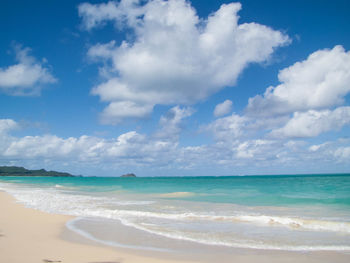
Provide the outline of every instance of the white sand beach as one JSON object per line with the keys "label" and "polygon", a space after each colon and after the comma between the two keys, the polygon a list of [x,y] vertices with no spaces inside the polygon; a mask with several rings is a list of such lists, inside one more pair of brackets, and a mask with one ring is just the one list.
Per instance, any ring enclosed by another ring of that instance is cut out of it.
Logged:
{"label": "white sand beach", "polygon": [[0,218],[0,262],[9,263],[27,263],[50,262],[77,263],[119,263],[126,262],[145,263],[150,262],[154,263],[161,262],[169,263],[174,262],[211,262],[219,260],[221,262],[315,262],[349,262],[350,258],[350,253],[342,252],[310,252],[306,253],[296,252],[275,251],[244,249],[232,249],[232,255],[225,255],[221,256],[219,252],[211,255],[206,254],[200,255],[177,255],[155,252],[144,252],[131,249],[119,249],[114,247],[104,246],[86,239],[70,231],[65,227],[65,223],[74,217],[68,216],[51,214],[24,207],[22,204],[17,203],[13,197],[4,192],[0,192],[0,205],[1,209]]}

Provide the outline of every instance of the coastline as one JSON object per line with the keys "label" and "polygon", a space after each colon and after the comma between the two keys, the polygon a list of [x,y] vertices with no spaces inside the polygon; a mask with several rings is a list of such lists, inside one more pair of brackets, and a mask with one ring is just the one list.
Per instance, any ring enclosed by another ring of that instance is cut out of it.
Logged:
{"label": "coastline", "polygon": [[153,251],[144,252],[133,249],[125,249],[106,246],[87,239],[71,231],[66,227],[66,223],[75,218],[71,216],[51,214],[25,207],[21,204],[17,203],[11,195],[5,192],[0,192],[0,205],[1,209],[0,218],[0,261],[8,263],[18,263],[22,262],[31,263],[45,262],[84,263],[119,263],[130,262],[141,263],[162,262],[166,263],[181,262],[187,263],[196,262],[215,262],[219,257],[221,262],[233,262],[233,261],[245,263],[262,262],[311,262],[349,262],[350,256],[349,252],[340,253],[324,251],[303,253],[297,252],[260,250],[248,249],[232,249],[232,254],[229,256],[220,254],[220,250],[215,254],[207,255],[172,255],[168,253],[161,254]]}
{"label": "coastline", "polygon": [[[13,263],[20,263],[24,262],[29,263],[49,262],[76,263],[119,263],[126,262],[145,263],[152,262],[156,263],[165,262],[169,263],[178,262],[170,259],[140,256],[135,254],[127,253],[122,250],[94,244],[88,240],[82,240],[73,233],[69,233],[65,226],[66,222],[74,218],[70,216],[51,214],[24,207],[22,204],[16,203],[14,198],[7,193],[0,191],[0,205],[1,209],[0,218],[0,262]],[[191,263],[191,261],[182,261],[185,263]]]}

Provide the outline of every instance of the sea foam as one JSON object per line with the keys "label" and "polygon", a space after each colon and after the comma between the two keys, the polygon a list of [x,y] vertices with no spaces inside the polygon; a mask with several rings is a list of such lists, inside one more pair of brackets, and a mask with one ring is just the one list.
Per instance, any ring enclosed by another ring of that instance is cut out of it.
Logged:
{"label": "sea foam", "polygon": [[[263,229],[284,228],[291,233],[302,233],[302,231],[315,232],[333,232],[348,236],[350,232],[350,222],[322,220],[298,217],[270,215],[253,213],[242,211],[227,212],[221,210],[221,214],[203,210],[186,211],[186,209],[167,210],[155,200],[123,200],[118,196],[95,195],[68,190],[64,187],[55,187],[39,188],[25,185],[20,186],[12,183],[0,183],[0,190],[4,190],[12,195],[20,202],[29,207],[52,213],[72,215],[81,218],[96,218],[117,220],[124,225],[153,234],[173,239],[189,241],[209,245],[232,247],[262,249],[306,251],[322,250],[339,251],[350,250],[350,246],[345,242],[336,245],[322,244],[307,245],[294,243],[290,244],[280,241],[272,243],[268,241],[254,240],[250,238],[235,237],[234,234],[223,236],[215,232],[209,233],[197,230],[198,226],[212,229],[221,224],[225,224],[236,231],[237,226],[248,224],[249,226]],[[117,242],[105,241],[94,238],[89,232],[76,226],[77,221],[71,221],[67,226],[76,232],[86,237],[108,245],[123,246]],[[181,228],[183,224],[187,228]]]}

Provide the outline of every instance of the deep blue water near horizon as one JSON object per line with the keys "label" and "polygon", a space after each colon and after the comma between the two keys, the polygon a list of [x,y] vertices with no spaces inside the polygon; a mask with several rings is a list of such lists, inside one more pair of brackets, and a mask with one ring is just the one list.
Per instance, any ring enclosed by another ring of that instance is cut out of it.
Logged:
{"label": "deep blue water near horizon", "polygon": [[[141,177],[131,178],[109,177],[0,177],[0,189],[11,194],[26,206],[49,212],[78,216],[78,219],[70,224],[71,229],[90,238],[113,245],[142,246],[143,235],[152,235],[154,240],[161,238],[184,242],[189,242],[213,246],[308,251],[319,250],[350,251],[350,174],[323,174],[321,175],[285,175],[194,177]],[[120,234],[120,226],[135,230],[138,234],[131,240],[124,240]],[[165,241],[150,244],[153,249],[163,249]],[[109,237],[101,233],[109,233]]]}

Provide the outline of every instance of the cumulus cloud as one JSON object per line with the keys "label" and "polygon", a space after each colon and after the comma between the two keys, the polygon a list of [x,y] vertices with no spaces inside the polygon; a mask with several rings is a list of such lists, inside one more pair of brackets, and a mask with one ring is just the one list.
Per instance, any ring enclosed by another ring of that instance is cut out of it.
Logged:
{"label": "cumulus cloud", "polygon": [[107,3],[103,3],[99,5],[96,6],[89,3],[83,3],[79,5],[79,15],[82,17],[83,21],[83,25],[84,29],[89,30],[102,24],[102,22],[107,20],[120,18],[121,14],[118,8],[115,4],[114,2],[109,2]]}
{"label": "cumulus cloud", "polygon": [[123,118],[142,118],[146,117],[151,113],[153,109],[153,105],[142,104],[138,104],[132,101],[117,101],[109,104],[103,111],[101,115],[101,119],[102,123],[109,124],[116,124],[122,121]]}
{"label": "cumulus cloud", "polygon": [[[102,163],[107,162],[111,162],[122,165],[142,165],[146,164],[159,165],[166,165],[169,160],[163,161],[168,152],[174,148],[174,145],[170,142],[158,140],[159,141],[151,140],[146,136],[133,131],[119,135],[116,139],[106,139],[84,135],[77,138],[75,137],[63,138],[53,135],[31,136],[27,136],[19,138],[15,137],[8,137],[6,147],[2,147],[1,155],[3,159],[10,159],[35,160],[39,159],[57,161],[80,162]],[[6,143],[2,141],[2,145]]]}
{"label": "cumulus cloud", "polygon": [[61,168],[63,164],[69,167],[79,167],[80,174],[82,166],[89,167],[87,174],[93,175],[105,166],[109,171],[108,175],[113,173],[117,170],[131,170],[139,169],[141,175],[146,175],[145,171],[169,169],[177,174],[189,169],[194,169],[208,175],[217,175],[227,168],[229,174],[236,173],[239,169],[245,173],[270,173],[274,168],[278,172],[288,172],[288,167],[297,166],[309,171],[310,165],[314,165],[315,169],[326,168],[331,171],[334,167],[349,167],[349,159],[350,139],[341,139],[320,144],[311,145],[307,142],[298,140],[293,141],[289,140],[233,138],[228,141],[218,139],[215,143],[195,146],[180,146],[178,136],[182,121],[194,112],[190,108],[172,107],[167,115],[160,118],[161,132],[169,136],[162,136],[155,134],[146,135],[133,131],[124,133],[114,138],[108,139],[85,135],[78,137],[63,138],[52,134],[18,137],[11,132],[20,127],[14,120],[6,119],[0,120],[0,126],[2,133],[0,137],[0,157],[3,164],[15,164],[22,165],[27,164],[50,168],[54,165]]}
{"label": "cumulus cloud", "polygon": [[346,147],[340,147],[334,151],[334,155],[337,159],[338,162],[345,161],[350,161],[350,146]]}
{"label": "cumulus cloud", "polygon": [[175,106],[168,111],[167,114],[161,117],[159,122],[162,128],[156,133],[156,136],[162,138],[166,138],[173,139],[177,140],[181,130],[182,130],[182,120],[190,116],[195,112],[192,108],[186,107],[182,108],[178,106]]}
{"label": "cumulus cloud", "polygon": [[[100,96],[101,100],[110,103],[125,101],[133,102],[139,106],[146,105],[150,107],[157,104],[169,105],[174,104],[191,104],[204,99],[227,86],[235,85],[237,78],[244,68],[251,63],[259,63],[267,60],[276,48],[289,43],[289,37],[266,26],[255,23],[238,23],[239,17],[237,13],[242,8],[239,3],[224,4],[215,12],[205,19],[200,19],[189,2],[182,0],[151,0],[144,3],[134,0],[123,0],[119,2],[111,1],[107,3],[97,4],[84,3],[79,6],[79,14],[82,19],[82,26],[88,30],[101,26],[110,21],[114,22],[118,29],[129,28],[134,35],[132,42],[126,40],[119,44],[113,40],[105,44],[98,43],[88,51],[88,55],[91,59],[104,61],[104,66],[101,71],[103,76],[107,77],[106,81],[93,88],[92,94]],[[108,114],[110,122],[114,123],[114,114]],[[122,116],[118,115],[116,119],[120,120]]]}
{"label": "cumulus cloud", "polygon": [[20,128],[20,125],[15,121],[11,119],[0,119],[0,157],[2,154],[7,148],[10,145],[11,141],[11,137],[9,134],[13,131]]}
{"label": "cumulus cloud", "polygon": [[218,117],[223,116],[231,112],[232,108],[232,104],[233,104],[231,100],[225,100],[225,101],[217,105],[216,106],[213,113],[215,117]]}
{"label": "cumulus cloud", "polygon": [[28,48],[23,48],[19,45],[16,45],[14,48],[16,55],[16,61],[19,63],[4,68],[0,68],[0,90],[7,94],[16,96],[33,95],[39,95],[43,85],[48,84],[54,83],[57,81],[52,75],[49,68],[46,64],[46,60],[44,58],[42,62],[37,61],[34,57],[29,55],[30,49]]}
{"label": "cumulus cloud", "polygon": [[286,114],[298,111],[316,110],[329,108],[344,103],[344,98],[350,91],[350,51],[346,52],[343,47],[338,45],[331,49],[319,50],[313,53],[306,59],[280,71],[278,77],[281,84],[275,87],[269,87],[265,92],[263,96],[259,95],[249,99],[247,110],[248,114],[254,115],[265,116],[280,114]]}
{"label": "cumulus cloud", "polygon": [[93,136],[84,135],[77,137],[62,138],[55,135],[49,134],[34,136],[14,137],[10,132],[20,127],[19,124],[13,120],[9,119],[0,119],[0,157],[4,160],[24,160],[61,161],[72,163],[113,163],[114,165],[129,166],[157,166],[161,167],[166,166],[177,161],[178,149],[178,142],[182,120],[192,114],[193,110],[189,108],[181,108],[177,106],[170,109],[167,115],[161,117],[160,122],[161,128],[154,134],[149,135],[141,134],[135,131],[130,131],[122,134],[115,138],[106,139]]}
{"label": "cumulus cloud", "polygon": [[234,113],[231,115],[226,117],[220,118],[207,125],[203,127],[203,130],[209,131],[213,134],[216,139],[217,140],[222,141],[226,141],[239,138],[240,137],[244,134],[246,128],[249,121],[249,119],[244,116],[242,116],[238,115]]}
{"label": "cumulus cloud", "polygon": [[350,123],[350,107],[339,107],[332,111],[328,110],[319,111],[311,110],[304,112],[298,112],[294,113],[293,117],[288,121],[284,127],[274,130],[271,133],[272,136],[277,137],[314,137],[324,132],[334,130],[338,130],[345,125]]}
{"label": "cumulus cloud", "polygon": [[[258,139],[256,140],[248,140],[241,143],[237,146],[236,151],[236,157],[241,158],[253,158],[256,160],[263,159],[267,159],[267,155],[271,155],[271,148],[275,148],[270,146],[277,143],[276,142],[265,140]],[[277,156],[273,156],[274,159]],[[269,152],[269,154],[266,153]]]}
{"label": "cumulus cloud", "polygon": [[350,140],[347,138],[340,138],[334,141],[327,141],[323,143],[311,145],[308,150],[309,150],[310,154],[304,156],[307,158],[312,158],[317,163],[318,159],[322,162],[334,163],[338,165],[342,163],[347,163],[348,165],[350,158]]}
{"label": "cumulus cloud", "polygon": [[[347,149],[334,144],[330,147],[327,143],[308,146],[306,142],[300,140],[316,137],[323,133],[331,131],[339,131],[345,126],[350,124],[350,106],[335,106],[345,102],[345,96],[350,92],[350,53],[345,51],[341,46],[337,46],[332,49],[320,50],[312,54],[304,61],[298,62],[291,66],[280,71],[279,78],[283,84],[267,89],[264,96],[259,96],[249,99],[248,105],[245,112],[241,115],[234,113],[229,116],[221,117],[208,124],[202,126],[202,131],[209,131],[214,137],[216,147],[220,146],[220,152],[225,152],[227,157],[225,162],[239,159],[241,164],[243,159],[262,160],[275,160],[284,164],[292,163],[303,158],[318,161],[322,159],[320,156],[334,161],[338,155],[338,160],[346,160]],[[290,140],[298,139],[299,143]]]}
{"label": "cumulus cloud", "polygon": [[11,119],[0,119],[0,135],[3,135],[7,133],[12,130],[19,128],[19,127],[18,123]]}

